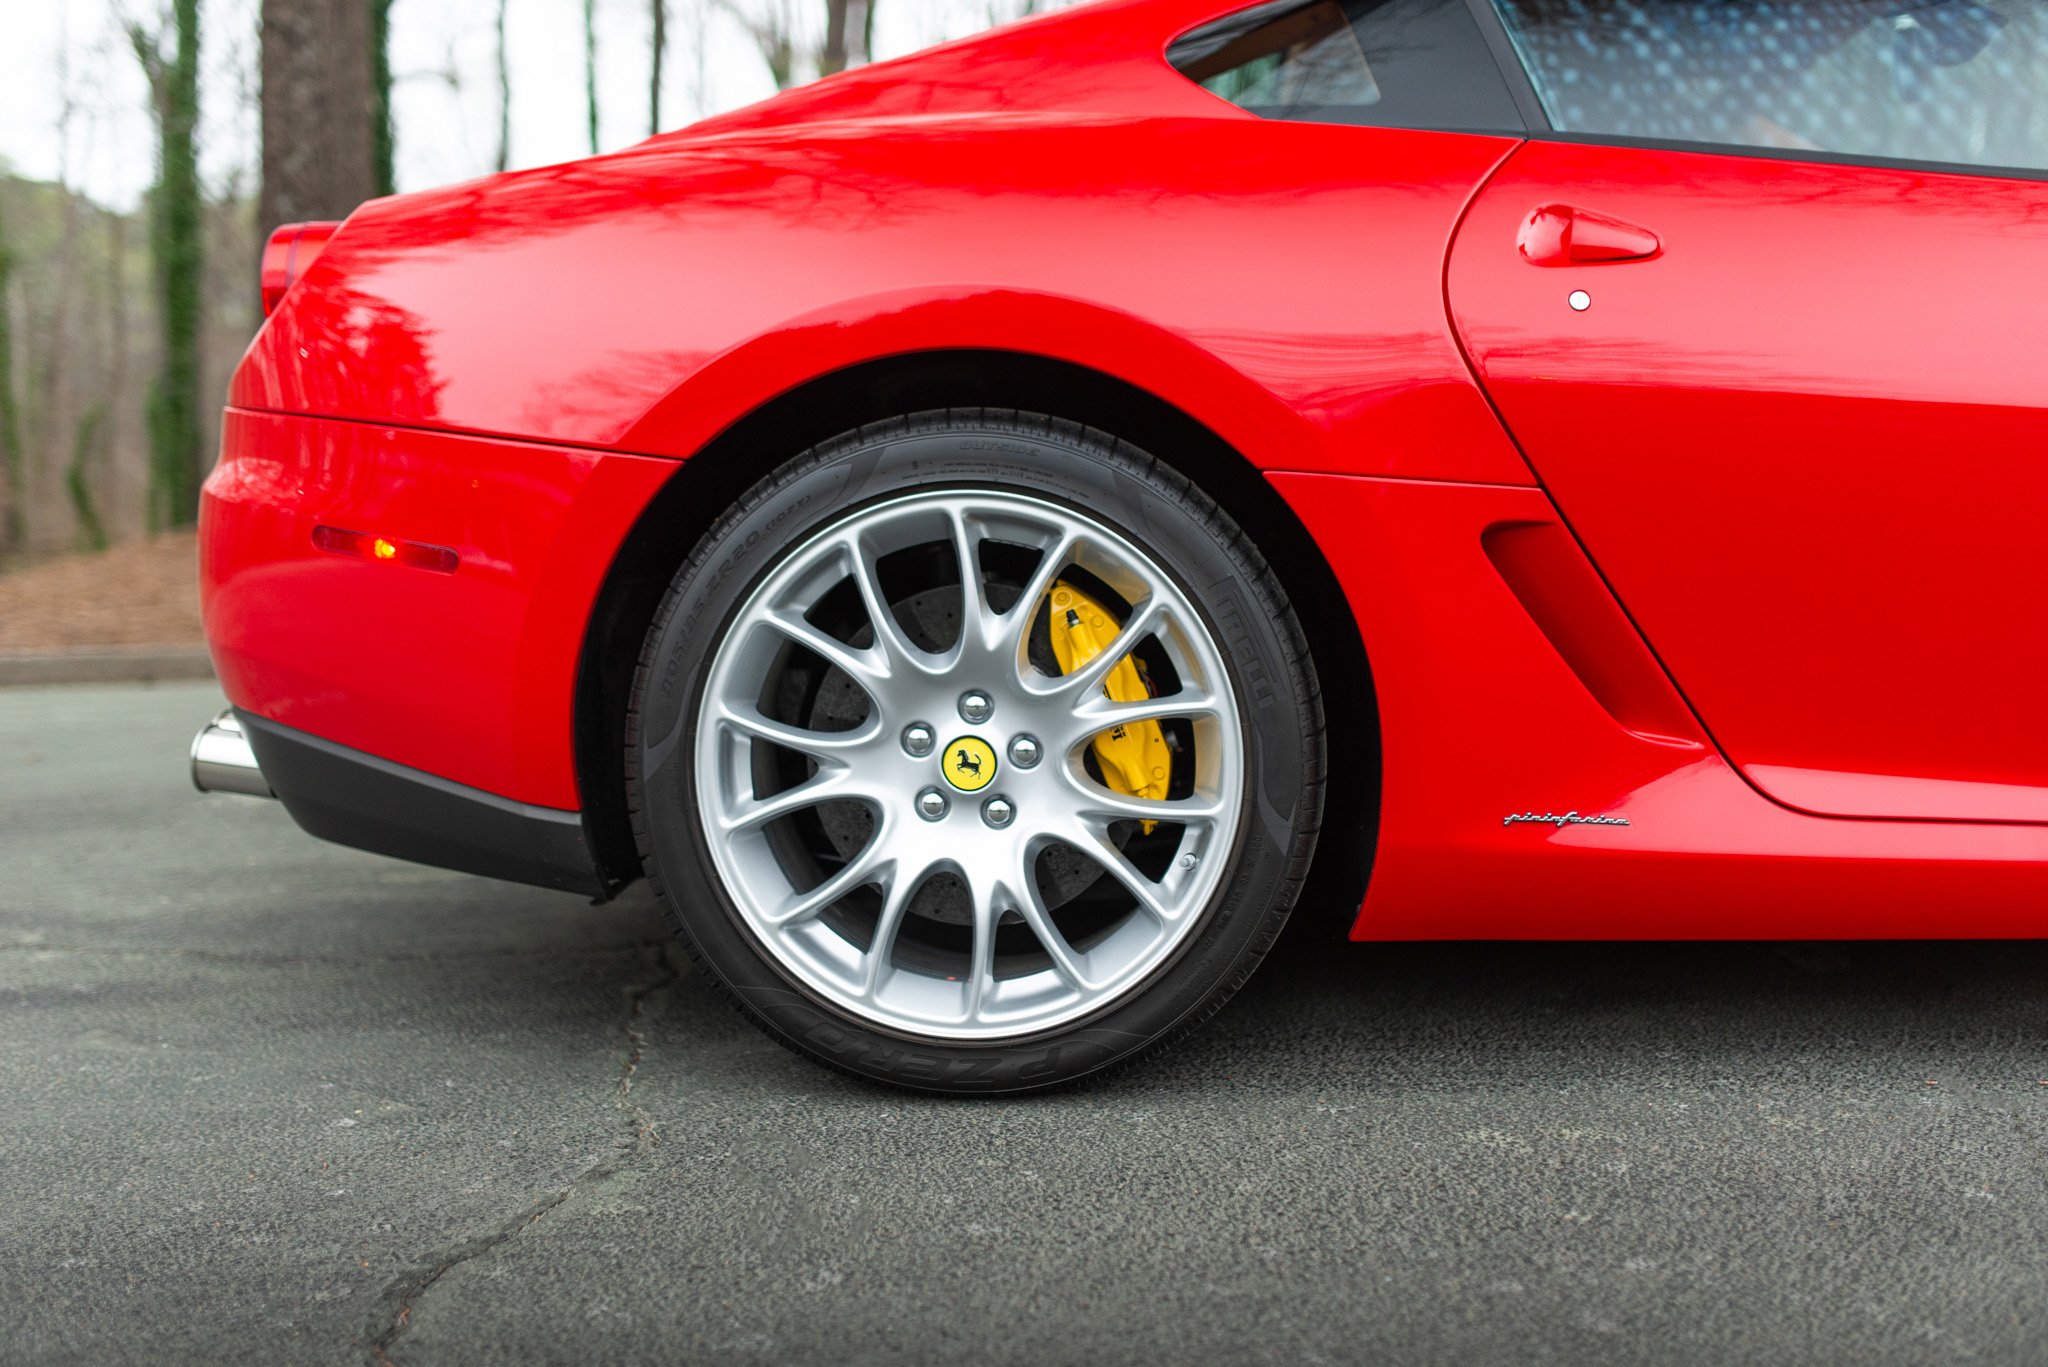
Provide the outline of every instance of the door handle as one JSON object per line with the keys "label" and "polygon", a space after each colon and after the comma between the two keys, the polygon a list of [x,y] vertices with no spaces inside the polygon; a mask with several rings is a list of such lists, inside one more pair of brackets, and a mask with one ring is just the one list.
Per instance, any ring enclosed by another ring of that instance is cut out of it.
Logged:
{"label": "door handle", "polygon": [[1625,262],[1652,259],[1661,253],[1661,244],[1654,232],[1615,218],[1564,204],[1551,204],[1534,209],[1523,221],[1517,235],[1517,246],[1524,259],[1540,267]]}

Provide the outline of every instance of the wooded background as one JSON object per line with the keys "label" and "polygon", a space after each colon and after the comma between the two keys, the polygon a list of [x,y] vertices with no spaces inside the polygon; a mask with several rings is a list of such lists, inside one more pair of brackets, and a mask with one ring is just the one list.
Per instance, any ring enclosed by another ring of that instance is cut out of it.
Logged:
{"label": "wooded background", "polygon": [[[521,93],[505,53],[508,13],[525,6],[574,10],[581,19],[582,50],[551,66],[549,79],[579,83],[588,151],[611,150],[663,129],[664,91],[694,70],[691,114],[711,113],[703,67],[721,34],[718,60],[758,62],[776,89],[865,62],[875,53],[878,5],[926,7],[916,37],[930,42],[1050,7],[1048,0],[465,0],[495,43],[488,129],[404,126],[393,101],[394,81],[463,82],[452,52],[444,70],[393,73],[393,7],[449,5],[435,0],[103,0],[110,40],[95,51],[100,64],[128,63],[144,77],[156,175],[140,206],[123,210],[90,198],[62,154],[52,177],[31,180],[0,165],[0,567],[191,525],[199,486],[213,461],[227,377],[260,321],[258,262],[267,233],[282,222],[344,218],[362,201],[397,189],[395,167],[407,139],[483,139],[488,170],[518,166],[512,120]],[[208,174],[202,172],[201,98],[211,110],[225,97],[260,129],[254,145]],[[70,148],[78,121],[93,118],[109,72],[64,68],[48,119],[59,148]],[[647,82],[642,116],[630,130],[602,124],[600,93],[614,91],[622,69]],[[618,22],[631,10],[638,51],[621,51]]]}

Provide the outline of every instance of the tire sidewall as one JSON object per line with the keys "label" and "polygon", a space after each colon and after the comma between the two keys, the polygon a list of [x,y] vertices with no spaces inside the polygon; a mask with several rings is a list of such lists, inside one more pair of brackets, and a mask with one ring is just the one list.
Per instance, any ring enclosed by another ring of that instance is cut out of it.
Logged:
{"label": "tire sidewall", "polygon": [[[1109,1066],[1174,1032],[1214,997],[1235,992],[1284,922],[1298,877],[1290,879],[1309,766],[1301,739],[1317,731],[1300,688],[1286,686],[1285,606],[1259,600],[1257,567],[1244,560],[1241,535],[1198,497],[1168,486],[1148,470],[1149,461],[1086,435],[1038,434],[955,422],[880,438],[854,434],[786,467],[719,521],[671,590],[673,610],[659,617],[643,658],[640,718],[628,772],[639,775],[642,853],[680,931],[744,1007],[784,1040],[852,1072],[903,1085],[954,1091],[1011,1091],[1056,1084]],[[1238,697],[1247,782],[1238,836],[1218,891],[1174,956],[1118,1001],[1079,1021],[1012,1041],[950,1043],[905,1036],[849,1015],[804,990],[746,927],[716,868],[697,814],[694,753],[698,702],[715,653],[752,590],[794,549],[816,533],[872,503],[946,486],[1002,490],[1056,501],[1118,529],[1180,583],[1216,640]]]}

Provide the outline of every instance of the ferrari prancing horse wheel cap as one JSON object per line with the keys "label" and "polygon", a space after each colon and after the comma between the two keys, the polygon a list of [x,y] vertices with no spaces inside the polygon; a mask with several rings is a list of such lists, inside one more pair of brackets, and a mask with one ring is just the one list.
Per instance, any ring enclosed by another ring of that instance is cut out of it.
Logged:
{"label": "ferrari prancing horse wheel cap", "polygon": [[988,786],[995,778],[997,759],[994,749],[984,740],[971,735],[957,738],[946,745],[941,758],[941,769],[948,783],[961,792],[976,792]]}

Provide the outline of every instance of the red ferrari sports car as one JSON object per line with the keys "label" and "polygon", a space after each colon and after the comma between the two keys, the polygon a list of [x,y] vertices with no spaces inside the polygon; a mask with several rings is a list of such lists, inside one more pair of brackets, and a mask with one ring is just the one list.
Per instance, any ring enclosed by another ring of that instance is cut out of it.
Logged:
{"label": "red ferrari sports car", "polygon": [[1062,1082],[1129,1060],[1196,1027],[1245,981],[1301,897],[1354,914],[1353,938],[2038,937],[2048,910],[2048,9],[2036,0],[1276,0],[1109,0],[835,78],[613,155],[370,203],[345,222],[283,229],[265,257],[267,322],[235,375],[202,530],[207,633],[231,708],[194,745],[200,785],[274,794],[308,832],[371,851],[606,898],[643,873],[701,966],[775,1038],[842,1069],[918,1089],[1005,1091]]}

